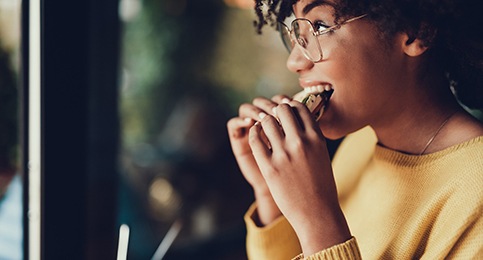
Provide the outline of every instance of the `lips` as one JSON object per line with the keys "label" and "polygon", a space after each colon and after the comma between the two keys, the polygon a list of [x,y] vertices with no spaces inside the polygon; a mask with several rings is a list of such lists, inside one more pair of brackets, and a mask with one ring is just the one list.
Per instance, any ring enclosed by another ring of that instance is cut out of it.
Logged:
{"label": "lips", "polygon": [[299,92],[293,96],[293,99],[298,101],[306,105],[309,110],[314,116],[315,120],[318,121],[322,116],[324,112],[325,108],[326,108],[334,90],[331,84],[316,84],[318,85],[306,86],[305,85],[304,90]]}

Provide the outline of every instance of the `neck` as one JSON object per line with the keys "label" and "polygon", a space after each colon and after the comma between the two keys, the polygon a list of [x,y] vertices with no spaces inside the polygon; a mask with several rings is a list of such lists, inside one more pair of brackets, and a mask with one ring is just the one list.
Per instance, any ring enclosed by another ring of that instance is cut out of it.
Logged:
{"label": "neck", "polygon": [[379,124],[372,125],[377,135],[380,144],[388,148],[409,154],[413,154],[417,155],[423,152],[433,150],[429,149],[431,144],[437,141],[436,136],[449,124],[450,116],[461,110],[450,90],[447,82],[444,78],[426,80],[434,84],[418,85],[413,84],[405,86],[407,90],[401,98],[401,103],[397,104],[400,108],[397,112],[386,115],[385,120],[381,120]]}

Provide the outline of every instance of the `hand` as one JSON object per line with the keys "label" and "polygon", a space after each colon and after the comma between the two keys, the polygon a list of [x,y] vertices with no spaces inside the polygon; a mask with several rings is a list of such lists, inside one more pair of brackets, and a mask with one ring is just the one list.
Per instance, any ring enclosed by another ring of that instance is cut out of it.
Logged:
{"label": "hand", "polygon": [[262,225],[268,224],[282,214],[273,200],[267,185],[254,158],[248,142],[248,135],[250,127],[267,115],[273,115],[273,108],[282,102],[288,102],[290,99],[286,96],[279,95],[274,97],[270,100],[263,98],[255,98],[252,104],[242,104],[239,109],[239,115],[229,120],[227,125],[231,146],[240,169],[246,180],[254,188],[255,196],[258,206],[258,217]]}
{"label": "hand", "polygon": [[[281,104],[275,109],[278,119],[272,116],[265,116],[261,122],[251,127],[249,134],[249,142],[256,162],[277,205],[283,214],[291,224],[298,236],[306,256],[347,240],[351,236],[338,202],[337,192],[324,136],[307,108],[299,102],[293,101],[288,104]],[[271,145],[269,147],[260,137],[264,134]]]}

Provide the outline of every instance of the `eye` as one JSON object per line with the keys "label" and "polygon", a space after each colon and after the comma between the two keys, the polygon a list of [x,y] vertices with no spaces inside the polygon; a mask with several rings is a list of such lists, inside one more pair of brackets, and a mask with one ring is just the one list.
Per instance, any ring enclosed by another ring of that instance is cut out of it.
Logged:
{"label": "eye", "polygon": [[330,26],[327,25],[323,22],[319,20],[313,23],[314,25],[314,30],[319,33],[322,33],[326,31]]}

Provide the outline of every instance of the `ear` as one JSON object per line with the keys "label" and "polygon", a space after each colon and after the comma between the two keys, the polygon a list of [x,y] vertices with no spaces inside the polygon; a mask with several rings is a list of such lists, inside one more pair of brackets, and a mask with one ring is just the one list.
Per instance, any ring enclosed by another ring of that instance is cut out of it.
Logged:
{"label": "ear", "polygon": [[429,48],[425,43],[424,41],[418,38],[410,38],[408,34],[406,33],[402,33],[399,38],[400,39],[400,43],[402,47],[403,52],[407,55],[411,57],[416,57],[421,55]]}

